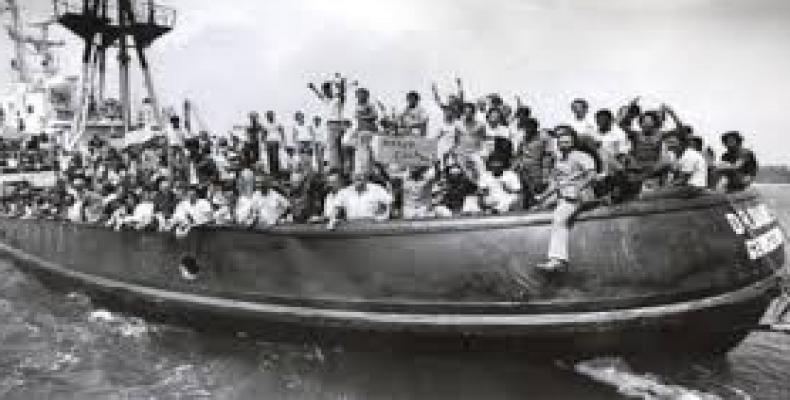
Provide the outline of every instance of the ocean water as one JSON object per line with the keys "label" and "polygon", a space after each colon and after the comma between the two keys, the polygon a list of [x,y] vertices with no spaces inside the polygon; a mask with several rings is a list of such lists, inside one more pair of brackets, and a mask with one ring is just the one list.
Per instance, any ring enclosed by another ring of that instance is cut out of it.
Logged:
{"label": "ocean water", "polygon": [[[232,335],[210,335],[121,315],[93,307],[88,299],[79,294],[53,293],[15,269],[11,263],[0,260],[0,399],[433,399],[790,399],[790,335],[775,333],[754,333],[725,358],[646,360],[611,356],[587,360],[531,362],[517,355],[503,353],[450,354],[368,353],[351,351],[338,347],[323,347],[312,344],[292,345],[269,343]],[[790,226],[790,186],[761,186],[769,204],[786,226]]]}

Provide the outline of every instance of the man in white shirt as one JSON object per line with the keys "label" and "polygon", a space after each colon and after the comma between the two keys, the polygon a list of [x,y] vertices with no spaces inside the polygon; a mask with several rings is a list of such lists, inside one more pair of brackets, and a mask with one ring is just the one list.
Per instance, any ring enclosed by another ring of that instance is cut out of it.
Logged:
{"label": "man in white shirt", "polygon": [[589,109],[588,103],[585,99],[577,98],[571,102],[571,110],[574,117],[569,125],[576,131],[579,136],[588,135],[592,135],[595,130],[595,124],[590,121],[588,113]]}
{"label": "man in white shirt", "polygon": [[521,190],[522,189],[520,180],[518,176],[514,171],[505,168],[505,162],[504,157],[495,155],[490,158],[488,162],[488,170],[482,171],[478,183],[478,187],[483,191],[482,204],[483,208],[492,210],[497,213],[501,214],[514,210],[518,203]]}
{"label": "man in white shirt", "polygon": [[631,143],[624,131],[618,125],[614,124],[614,117],[611,111],[607,109],[602,109],[595,113],[596,128],[593,133],[592,137],[598,145],[598,153],[602,161],[604,172],[608,173],[623,168],[621,161],[631,150]]}
{"label": "man in white shirt", "polygon": [[187,190],[183,200],[176,206],[173,217],[173,222],[176,226],[189,227],[204,225],[213,221],[213,209],[209,201],[203,197],[199,197],[197,187],[191,186]]}
{"label": "man in white shirt", "polygon": [[678,186],[686,186],[698,188],[707,188],[707,181],[708,171],[707,164],[703,155],[688,143],[683,143],[682,139],[676,134],[668,134],[664,140],[664,144],[667,150],[674,156],[675,160],[672,167],[672,184]]}
{"label": "man in white shirt", "polygon": [[289,201],[281,194],[274,189],[271,179],[267,176],[264,176],[255,182],[257,189],[253,195],[253,204],[255,216],[256,226],[260,228],[268,227],[277,224],[280,220],[287,212],[290,206]]}
{"label": "man in white shirt", "polygon": [[343,210],[347,220],[362,220],[371,219],[381,221],[389,218],[389,213],[393,198],[391,194],[384,188],[376,184],[369,182],[367,174],[359,172],[354,174],[352,185],[345,188],[340,191],[334,200],[335,211],[332,215],[327,227],[331,230],[337,225],[337,217]]}
{"label": "man in white shirt", "polygon": [[155,216],[154,191],[146,190],[142,194],[142,200],[136,205],[132,214],[124,219],[123,224],[137,230],[142,230],[151,226],[154,222]]}

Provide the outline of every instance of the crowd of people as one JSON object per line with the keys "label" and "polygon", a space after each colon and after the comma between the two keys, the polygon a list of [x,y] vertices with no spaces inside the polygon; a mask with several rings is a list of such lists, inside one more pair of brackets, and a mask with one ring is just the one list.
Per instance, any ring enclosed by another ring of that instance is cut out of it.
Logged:
{"label": "crowd of people", "polygon": [[[757,160],[738,131],[721,135],[726,150],[719,158],[667,104],[647,110],[638,97],[616,110],[598,109],[593,112],[585,99],[572,100],[567,123],[551,127],[542,126],[530,107],[517,98],[511,105],[496,93],[470,102],[459,79],[455,92],[443,98],[434,84],[431,96],[443,117],[431,122],[420,92],[407,92],[402,112],[374,100],[369,90],[338,76],[320,85],[307,85],[326,112],[309,118],[303,111],[282,119],[273,111],[250,113],[248,126],[242,134],[216,135],[184,131],[178,117],[172,117],[166,134],[134,146],[117,148],[97,137],[78,151],[62,154],[56,186],[42,191],[21,187],[1,204],[3,215],[27,219],[59,219],[79,223],[102,224],[115,229],[172,231],[181,236],[196,226],[211,224],[264,228],[283,223],[323,223],[332,230],[342,221],[441,218],[464,215],[502,214],[519,210],[554,209],[554,220],[547,261],[538,267],[546,271],[559,271],[568,266],[568,235],[571,221],[585,203],[620,203],[663,188],[681,186],[730,192],[745,189],[756,177]],[[376,137],[410,138],[427,144],[431,154],[422,154],[425,161],[402,166],[382,160]]]}

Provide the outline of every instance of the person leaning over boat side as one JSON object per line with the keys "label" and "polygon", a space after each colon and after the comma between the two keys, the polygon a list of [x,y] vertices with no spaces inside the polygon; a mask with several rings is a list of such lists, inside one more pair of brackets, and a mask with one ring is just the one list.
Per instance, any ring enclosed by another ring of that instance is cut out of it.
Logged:
{"label": "person leaning over boat side", "polygon": [[154,197],[154,192],[148,188],[144,188],[142,194],[140,202],[135,207],[131,215],[123,219],[123,226],[129,227],[136,230],[144,230],[152,227],[155,221],[155,205],[153,201]]}
{"label": "person leaning over boat side", "polygon": [[726,150],[721,156],[720,162],[716,165],[715,172],[718,177],[717,188],[723,191],[728,192],[740,191],[745,189],[753,183],[758,171],[758,165],[756,157],[752,151],[743,146],[743,137],[738,131],[730,131],[723,134],[721,137],[722,142]]}
{"label": "person leaning over boat side", "polygon": [[188,187],[181,200],[176,207],[172,219],[171,224],[175,231],[177,237],[183,237],[194,227],[208,224],[213,221],[213,209],[209,201],[199,194],[199,188],[193,185]]}
{"label": "person leaning over boat side", "polygon": [[567,269],[569,262],[569,238],[571,221],[585,201],[593,198],[589,185],[595,176],[595,162],[589,155],[576,149],[576,132],[569,126],[560,126],[557,130],[558,157],[555,161],[551,186],[537,198],[539,203],[556,193],[557,197],[557,204],[553,214],[547,261],[536,266],[539,271],[550,272],[561,272]]}
{"label": "person leaning over boat side", "polygon": [[478,182],[478,186],[484,193],[481,199],[481,205],[484,210],[489,210],[497,214],[503,214],[516,209],[520,200],[521,188],[522,190],[520,179],[513,170],[509,168],[509,156],[496,152],[491,155],[487,161],[487,169],[481,172],[480,177]]}
{"label": "person leaning over boat side", "polygon": [[367,174],[359,172],[353,175],[352,181],[351,185],[342,189],[337,195],[334,201],[335,210],[331,215],[330,219],[327,225],[327,229],[332,230],[336,227],[340,214],[344,213],[346,220],[372,220],[381,221],[389,219],[390,209],[393,199],[392,195],[382,186],[369,182],[369,178]]}
{"label": "person leaning over boat side", "polygon": [[269,175],[264,175],[255,181],[256,190],[253,195],[253,200],[255,226],[259,228],[267,228],[280,222],[282,218],[286,215],[290,207],[288,199],[274,189],[274,183]]}
{"label": "person leaning over boat side", "polygon": [[669,182],[673,186],[685,186],[698,188],[702,189],[707,188],[707,166],[703,155],[695,149],[688,139],[679,133],[668,133],[664,139],[664,144],[668,152],[674,155],[675,161],[672,166],[671,173],[672,180]]}

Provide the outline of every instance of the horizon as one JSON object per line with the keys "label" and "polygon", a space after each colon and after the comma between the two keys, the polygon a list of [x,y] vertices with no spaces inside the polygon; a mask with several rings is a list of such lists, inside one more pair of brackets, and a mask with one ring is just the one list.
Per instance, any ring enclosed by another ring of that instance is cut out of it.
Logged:
{"label": "horizon", "polygon": [[[728,130],[739,130],[747,137],[747,146],[755,150],[763,164],[790,164],[790,160],[782,148],[783,106],[790,105],[790,81],[785,77],[790,65],[790,3],[779,0],[738,1],[684,0],[630,2],[626,0],[610,0],[592,3],[576,0],[553,2],[547,0],[433,1],[426,5],[417,0],[368,2],[361,0],[254,1],[168,0],[159,2],[179,10],[175,30],[153,44],[148,52],[161,105],[178,107],[185,97],[193,100],[210,129],[220,133],[246,121],[247,111],[276,110],[281,121],[288,121],[297,109],[312,114],[321,109],[305,85],[327,79],[335,72],[343,72],[370,89],[374,97],[402,108],[406,91],[419,90],[426,108],[436,115],[429,84],[434,80],[446,96],[456,76],[463,78],[469,99],[497,91],[509,102],[519,93],[544,127],[570,119],[570,101],[576,97],[588,98],[592,109],[615,108],[637,95],[663,100],[675,108],[681,118],[717,150],[721,149],[717,135]],[[51,35],[69,42],[59,53],[65,74],[79,74],[80,40],[59,27]],[[53,12],[50,0],[33,0],[21,5],[29,22],[44,20]],[[135,72],[132,83],[135,100],[143,97],[143,85]],[[0,50],[10,58],[10,43],[5,36],[0,41]],[[10,67],[4,62],[1,84],[9,82]],[[117,72],[107,72],[112,92]]]}

